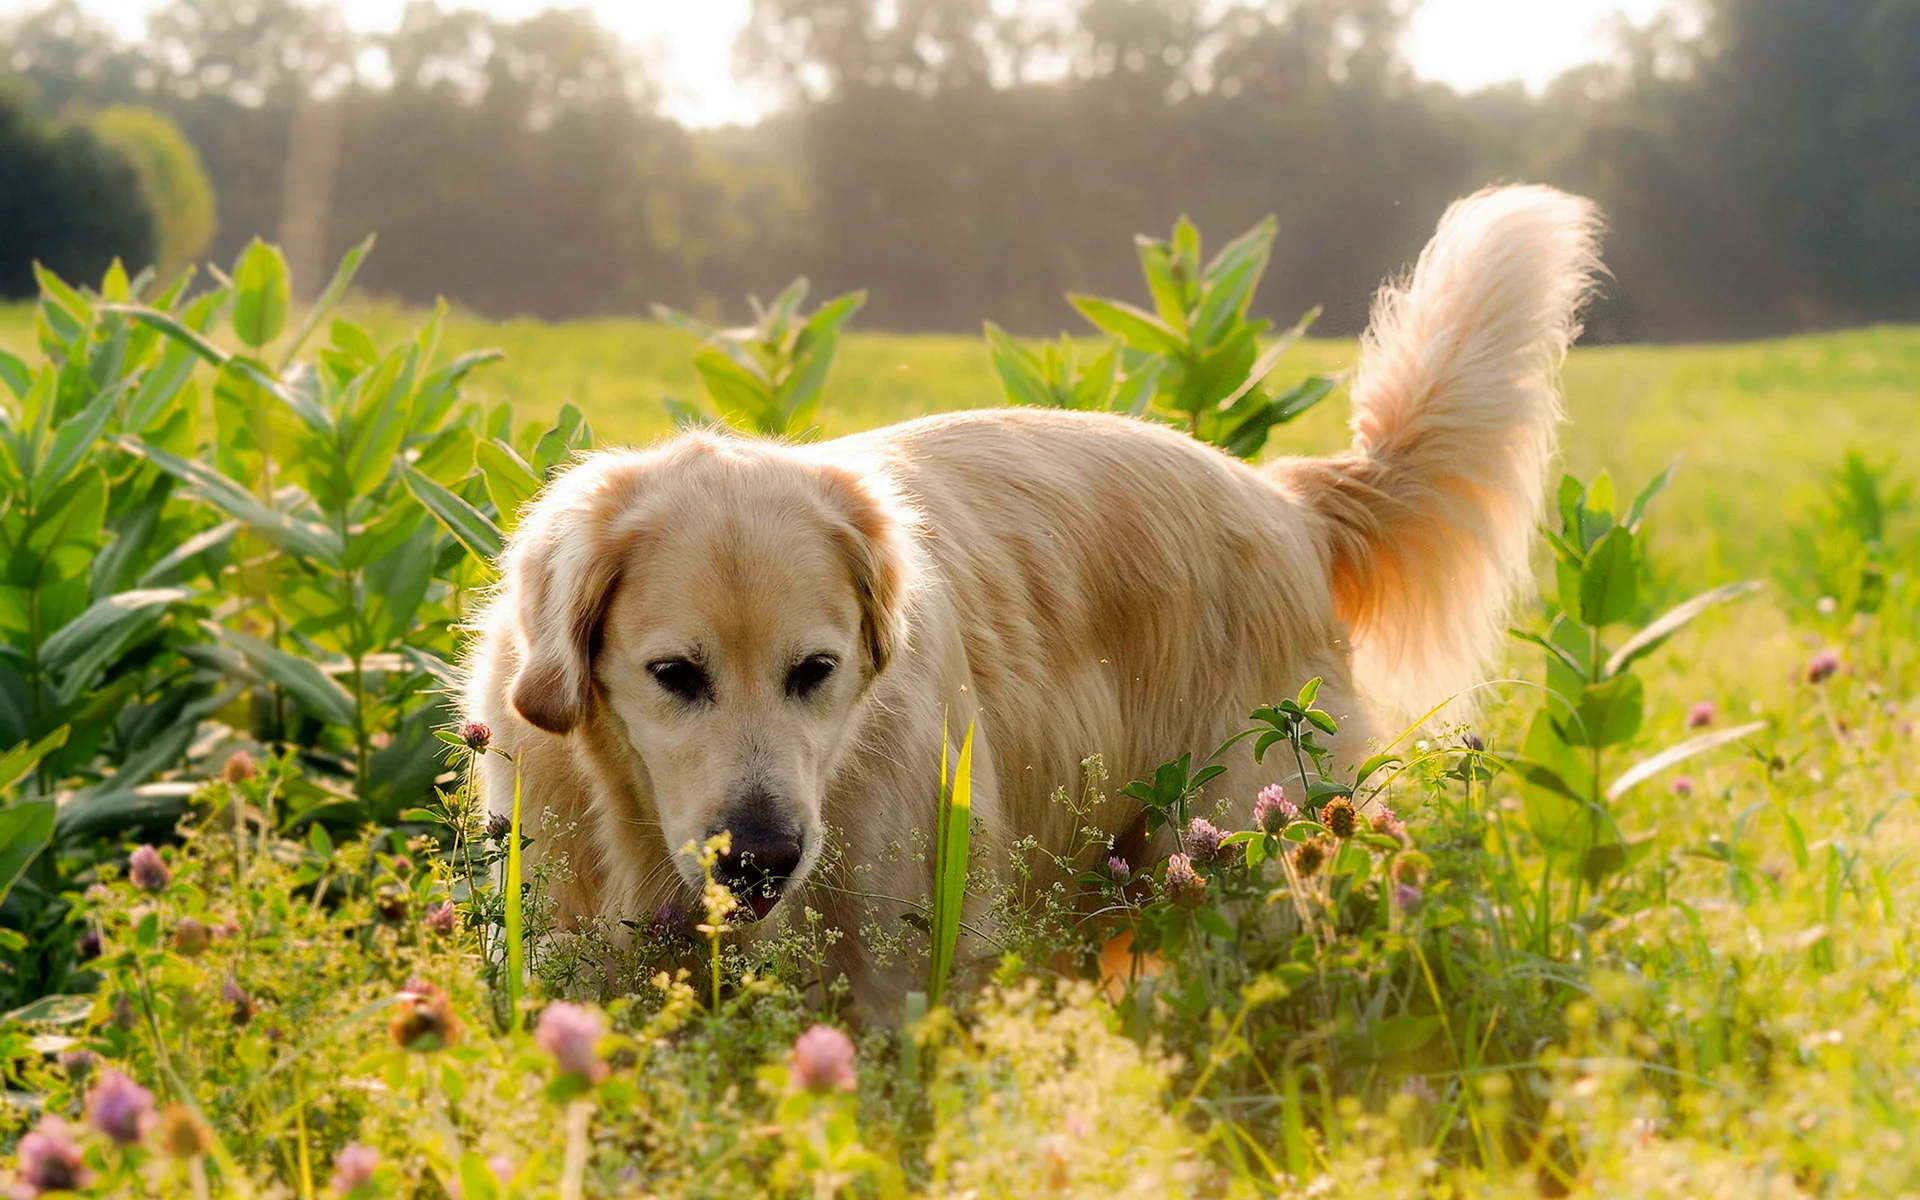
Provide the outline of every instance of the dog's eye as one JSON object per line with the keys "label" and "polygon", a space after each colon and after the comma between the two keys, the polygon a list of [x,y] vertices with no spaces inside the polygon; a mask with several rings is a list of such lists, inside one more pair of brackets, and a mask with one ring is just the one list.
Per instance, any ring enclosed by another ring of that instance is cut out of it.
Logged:
{"label": "dog's eye", "polygon": [[810,698],[826,681],[837,667],[837,660],[828,655],[814,655],[802,661],[789,671],[786,682],[788,695],[802,699]]}
{"label": "dog's eye", "polygon": [[647,670],[660,687],[681,701],[692,703],[711,699],[711,685],[706,673],[698,664],[686,659],[670,659],[649,664]]}

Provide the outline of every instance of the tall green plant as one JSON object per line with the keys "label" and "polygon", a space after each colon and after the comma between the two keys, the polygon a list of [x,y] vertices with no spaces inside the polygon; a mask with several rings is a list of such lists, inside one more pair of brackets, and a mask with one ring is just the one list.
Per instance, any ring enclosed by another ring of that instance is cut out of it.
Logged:
{"label": "tall green plant", "polygon": [[693,361],[713,408],[712,412],[672,396],[662,398],[677,427],[728,423],[770,436],[802,437],[811,435],[824,387],[837,351],[840,329],[866,301],[865,291],[851,292],[827,302],[808,317],[799,313],[810,287],[805,279],[796,279],[765,308],[753,297],[756,322],[745,329],[718,330],[665,306],[654,305],[655,317],[700,338],[705,344]]}
{"label": "tall green plant", "polygon": [[1606,631],[1629,621],[1640,609],[1648,581],[1642,529],[1648,505],[1669,480],[1671,468],[1657,476],[1620,513],[1610,476],[1603,472],[1585,487],[1567,475],[1558,492],[1559,529],[1545,531],[1556,560],[1558,612],[1545,634],[1516,633],[1545,652],[1548,701],[1532,720],[1521,752],[1505,756],[1521,783],[1527,825],[1544,854],[1543,878],[1535,897],[1534,938],[1544,953],[1553,935],[1556,886],[1566,895],[1559,912],[1569,920],[1579,915],[1583,889],[1597,887],[1642,855],[1646,838],[1627,835],[1618,823],[1613,803],[1632,787],[1695,755],[1756,733],[1764,722],[1717,730],[1686,739],[1615,775],[1611,758],[1634,742],[1641,731],[1645,707],[1643,686],[1633,667],[1706,610],[1757,589],[1757,582],[1731,583],[1690,598],[1609,646]]}
{"label": "tall green plant", "polygon": [[1137,238],[1139,257],[1154,306],[1152,313],[1118,300],[1075,294],[1068,298],[1081,315],[1118,343],[1077,369],[1070,342],[1042,346],[1039,355],[1026,350],[989,323],[986,333],[996,370],[1010,400],[1020,404],[1126,412],[1176,423],[1198,438],[1248,460],[1259,456],[1274,426],[1296,419],[1331,392],[1337,381],[1313,376],[1283,390],[1269,390],[1266,379],[1287,349],[1312,325],[1316,308],[1262,350],[1259,341],[1273,330],[1270,321],[1247,318],[1256,288],[1269,263],[1277,225],[1271,217],[1231,242],[1203,266],[1200,234],[1183,216],[1167,241]]}

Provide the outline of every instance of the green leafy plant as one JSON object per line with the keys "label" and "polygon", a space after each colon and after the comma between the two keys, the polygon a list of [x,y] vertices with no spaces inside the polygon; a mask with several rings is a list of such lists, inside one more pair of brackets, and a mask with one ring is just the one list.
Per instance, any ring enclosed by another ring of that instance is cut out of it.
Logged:
{"label": "green leafy plant", "polygon": [[1671,477],[1671,468],[1660,473],[1620,512],[1610,476],[1603,472],[1585,487],[1568,475],[1558,490],[1559,529],[1545,531],[1555,559],[1559,611],[1544,634],[1515,632],[1545,652],[1548,701],[1532,720],[1520,751],[1504,757],[1520,781],[1528,827],[1544,853],[1543,877],[1537,890],[1533,936],[1543,948],[1554,935],[1554,878],[1563,879],[1566,897],[1559,910],[1567,920],[1579,916],[1583,888],[1595,888],[1643,854],[1647,839],[1628,835],[1617,823],[1612,803],[1632,787],[1698,754],[1755,734],[1766,726],[1761,722],[1714,730],[1686,739],[1613,776],[1608,756],[1634,743],[1643,725],[1645,689],[1634,667],[1702,613],[1758,589],[1757,582],[1732,583],[1701,593],[1673,607],[1610,647],[1605,630],[1633,619],[1644,599],[1648,570],[1642,530],[1648,507]]}
{"label": "green leafy plant", "polygon": [[995,371],[1010,402],[1020,405],[1143,415],[1152,399],[1167,359],[1110,342],[1084,363],[1078,362],[1072,338],[1066,336],[1040,345],[1038,352],[1031,351],[990,321],[984,327]]}
{"label": "green leafy plant", "polygon": [[1782,571],[1783,581],[1812,606],[1843,620],[1881,612],[1888,604],[1890,590],[1905,583],[1911,568],[1911,552],[1891,537],[1894,522],[1912,508],[1912,482],[1897,475],[1893,461],[1874,462],[1858,452],[1849,452],[1827,477],[1824,500],[1806,525],[1794,531],[1798,571]]}
{"label": "green leafy plant", "polygon": [[807,317],[799,312],[810,287],[805,279],[796,279],[765,308],[754,297],[755,323],[743,329],[717,330],[663,305],[653,306],[657,319],[699,337],[705,344],[692,361],[713,407],[711,412],[671,396],[662,399],[677,427],[727,423],[773,437],[809,437],[837,350],[840,330],[865,302],[866,292],[857,290],[829,301]]}
{"label": "green leafy plant", "polygon": [[996,371],[1010,400],[1020,404],[1125,412],[1176,423],[1196,437],[1242,458],[1257,458],[1275,426],[1293,420],[1331,393],[1338,381],[1316,376],[1275,392],[1265,382],[1287,349],[1311,327],[1317,308],[1262,349],[1259,341],[1273,330],[1270,322],[1246,315],[1269,261],[1277,224],[1271,217],[1239,237],[1203,264],[1199,231],[1183,216],[1168,241],[1137,238],[1138,253],[1154,306],[1153,313],[1118,300],[1075,294],[1068,298],[1081,315],[1116,342],[1082,367],[1076,366],[1070,340],[1029,352],[995,326],[986,329]]}

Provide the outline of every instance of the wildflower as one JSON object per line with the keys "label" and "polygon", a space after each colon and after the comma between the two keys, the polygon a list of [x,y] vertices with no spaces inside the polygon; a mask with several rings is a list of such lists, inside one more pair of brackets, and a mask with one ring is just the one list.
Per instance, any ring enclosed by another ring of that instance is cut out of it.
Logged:
{"label": "wildflower", "polygon": [[553,1055],[563,1074],[579,1075],[596,1085],[609,1073],[608,1065],[599,1058],[595,1046],[605,1033],[604,1021],[597,1012],[585,1006],[563,1001],[557,1001],[548,1005],[541,1015],[535,1035],[536,1044]]}
{"label": "wildflower", "polygon": [[486,1165],[503,1187],[511,1183],[514,1175],[514,1166],[512,1161],[507,1155],[499,1154],[486,1159]]}
{"label": "wildflower", "polygon": [[1409,883],[1398,883],[1393,889],[1392,895],[1395,906],[1406,912],[1416,911],[1422,903],[1423,893],[1420,888]]}
{"label": "wildflower", "polygon": [[190,1159],[204,1156],[212,1146],[211,1133],[200,1119],[182,1105],[172,1103],[163,1112],[160,1119],[160,1144],[171,1156],[181,1159]]}
{"label": "wildflower", "polygon": [[1318,872],[1326,858],[1326,845],[1321,839],[1315,839],[1301,843],[1293,852],[1291,861],[1296,874],[1302,878],[1310,877]]}
{"label": "wildflower", "polygon": [[403,991],[398,994],[395,1012],[390,1022],[390,1033],[396,1044],[407,1050],[421,1052],[433,1052],[458,1042],[461,1029],[446,993],[428,981],[415,976],[408,981]]}
{"label": "wildflower", "polygon": [[1110,856],[1107,862],[1107,868],[1110,875],[1115,882],[1123,886],[1131,879],[1132,873],[1130,865],[1125,858],[1118,856]]}
{"label": "wildflower", "polygon": [[157,851],[150,845],[142,845],[133,851],[129,860],[129,875],[133,883],[142,890],[157,893],[166,889],[171,884],[172,874]]}
{"label": "wildflower", "polygon": [[230,978],[223,984],[222,999],[231,1005],[230,1020],[234,1026],[245,1026],[251,1022],[257,1011],[256,1003],[235,980]]}
{"label": "wildflower", "polygon": [[58,1062],[69,1078],[77,1082],[84,1080],[98,1064],[100,1058],[94,1051],[83,1048],[65,1050],[58,1056]]}
{"label": "wildflower", "polygon": [[477,752],[485,750],[491,742],[491,730],[486,724],[475,721],[466,721],[459,725],[455,735],[471,750]]}
{"label": "wildflower", "polygon": [[1819,685],[1824,683],[1840,670],[1841,664],[1839,656],[1833,650],[1824,650],[1812,657],[1805,666],[1804,677],[1806,682],[1813,685]]}
{"label": "wildflower", "polygon": [[414,868],[412,858],[402,855],[393,859],[392,870],[395,875],[402,878],[410,876]]}
{"label": "wildflower", "polygon": [[1191,858],[1184,854],[1175,854],[1169,857],[1165,878],[1165,889],[1167,897],[1181,907],[1191,909],[1197,908],[1204,902],[1207,882],[1193,870]]}
{"label": "wildflower", "polygon": [[1343,840],[1350,838],[1358,831],[1358,815],[1350,800],[1345,797],[1335,797],[1321,808],[1321,823],[1337,837]]}
{"label": "wildflower", "polygon": [[409,893],[403,888],[391,886],[384,886],[377,891],[374,900],[376,913],[381,920],[390,924],[399,924],[406,920],[409,909]]}
{"label": "wildflower", "polygon": [[1711,701],[1700,701],[1691,706],[1686,717],[1686,729],[1697,729],[1711,726],[1717,718],[1717,706]]}
{"label": "wildflower", "polygon": [[1428,1080],[1422,1076],[1417,1076],[1407,1080],[1402,1089],[1404,1093],[1420,1101],[1428,1103],[1438,1103],[1440,1097]]}
{"label": "wildflower", "polygon": [[230,755],[223,767],[221,775],[222,780],[231,785],[238,785],[254,779],[258,774],[258,767],[254,759],[245,750],[239,750]]}
{"label": "wildflower", "polygon": [[137,1015],[130,997],[123,992],[117,996],[108,1023],[113,1027],[124,1031],[133,1029],[137,1020]]}
{"label": "wildflower", "polygon": [[1466,750],[1476,753],[1484,752],[1486,745],[1483,739],[1478,735],[1470,731],[1462,734],[1462,743]]}
{"label": "wildflower", "polygon": [[20,1180],[27,1190],[25,1194],[30,1197],[49,1192],[76,1191],[90,1186],[94,1174],[84,1166],[81,1152],[65,1122],[56,1117],[49,1116],[40,1121],[35,1130],[22,1137],[18,1146]]}
{"label": "wildflower", "polygon": [[172,937],[173,948],[182,955],[189,958],[196,958],[205,952],[211,940],[211,930],[203,923],[191,917],[181,919],[175,927]]}
{"label": "wildflower", "polygon": [[511,819],[509,815],[504,813],[489,813],[485,829],[486,837],[496,842],[503,841],[511,834]]}
{"label": "wildflower", "polygon": [[652,931],[659,937],[679,937],[686,936],[690,927],[691,919],[685,908],[672,900],[667,900],[658,905],[651,916]]}
{"label": "wildflower", "polygon": [[153,1123],[155,1103],[153,1095],[120,1070],[108,1070],[86,1095],[87,1118],[92,1127],[122,1146],[140,1142]]}
{"label": "wildflower", "polygon": [[1406,825],[1389,806],[1382,806],[1368,818],[1370,827],[1375,834],[1396,839],[1403,842],[1407,840]]}
{"label": "wildflower", "polygon": [[1253,812],[1255,826],[1262,832],[1275,835],[1299,817],[1299,808],[1286,798],[1283,787],[1276,783],[1267,785],[1261,789],[1257,796]]}
{"label": "wildflower", "polygon": [[854,1063],[855,1048],[850,1038],[838,1028],[816,1023],[794,1042],[790,1064],[790,1082],[795,1089],[818,1094],[840,1091],[850,1092],[857,1089],[857,1076]]}
{"label": "wildflower", "polygon": [[1691,797],[1695,791],[1695,781],[1689,776],[1681,775],[1674,777],[1670,784],[1670,789],[1673,795],[1683,799]]}
{"label": "wildflower", "polygon": [[335,1160],[331,1185],[336,1195],[344,1197],[371,1183],[375,1172],[380,1163],[380,1156],[376,1149],[360,1143],[351,1143],[340,1151]]}
{"label": "wildflower", "polygon": [[428,908],[422,922],[429,931],[439,936],[448,936],[455,930],[457,919],[457,912],[452,902],[443,902]]}
{"label": "wildflower", "polygon": [[1200,816],[1191,819],[1186,834],[1186,847],[1192,858],[1205,863],[1217,862],[1226,854],[1227,849],[1224,844],[1227,833]]}
{"label": "wildflower", "polygon": [[1393,882],[1419,884],[1424,880],[1425,870],[1417,860],[1409,857],[1396,857],[1393,861],[1389,872]]}
{"label": "wildflower", "polygon": [[1816,612],[1824,616],[1834,614],[1837,610],[1837,600],[1831,596],[1821,596],[1816,602]]}
{"label": "wildflower", "polygon": [[83,961],[89,961],[100,956],[104,948],[103,938],[98,928],[89,927],[81,936],[76,945],[77,951]]}

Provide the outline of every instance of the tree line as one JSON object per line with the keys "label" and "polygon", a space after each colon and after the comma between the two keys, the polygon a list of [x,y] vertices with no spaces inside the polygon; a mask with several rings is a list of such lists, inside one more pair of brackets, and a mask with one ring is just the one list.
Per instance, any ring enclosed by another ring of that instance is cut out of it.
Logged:
{"label": "tree line", "polygon": [[[332,7],[290,0],[172,0],[133,45],[63,0],[8,25],[1,109],[57,141],[109,111],[155,113],[184,135],[189,161],[153,149],[164,129],[99,147],[102,170],[132,169],[144,144],[145,227],[76,234],[139,263],[199,252],[225,263],[255,234],[280,239],[306,279],[371,231],[380,239],[360,278],[367,290],[418,303],[442,296],[485,315],[562,317],[641,312],[652,302],[731,319],[799,273],[829,292],[866,287],[865,328],[974,331],[983,318],[1024,334],[1075,327],[1062,292],[1137,290],[1131,240],[1187,214],[1218,240],[1275,213],[1281,228],[1261,305],[1279,321],[1322,304],[1321,331],[1357,331],[1375,282],[1408,262],[1448,200],[1493,180],[1544,180],[1593,195],[1610,214],[1612,280],[1588,327],[1599,340],[1719,338],[1920,317],[1920,10],[1913,0],[1696,0],[1693,19],[1622,29],[1614,58],[1571,71],[1537,97],[1516,86],[1463,95],[1416,77],[1397,48],[1413,5],[1404,0],[1084,0],[1055,11],[1004,13],[989,0],[755,0],[739,48],[740,70],[776,87],[786,102],[755,127],[689,131],[665,117],[649,67],[579,9],[512,21],[415,0],[391,33],[355,33]],[[25,152],[0,142],[0,211],[33,210]],[[187,166],[204,170],[212,196],[194,194]],[[0,286],[17,295],[22,283],[0,260]]]}

